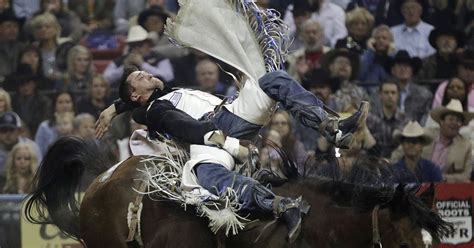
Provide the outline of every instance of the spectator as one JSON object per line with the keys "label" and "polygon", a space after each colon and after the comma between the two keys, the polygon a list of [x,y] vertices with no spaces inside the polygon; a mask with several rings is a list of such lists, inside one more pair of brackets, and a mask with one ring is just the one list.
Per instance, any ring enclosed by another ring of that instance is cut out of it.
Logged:
{"label": "spectator", "polygon": [[293,77],[296,81],[301,82],[303,75],[309,71],[317,68],[321,68],[321,57],[331,49],[328,47],[324,46],[324,32],[323,28],[319,22],[311,19],[308,19],[302,26],[302,35],[304,47],[290,54],[287,59],[289,65],[288,70],[289,75]]}
{"label": "spectator", "polygon": [[288,158],[296,163],[298,170],[299,174],[303,176],[304,170],[304,166],[307,159],[309,155],[306,150],[302,142],[295,138],[292,131],[291,118],[287,111],[279,110],[272,117],[270,123],[270,129],[276,131],[280,139],[279,142],[281,145],[281,147],[288,157]]}
{"label": "spectator", "polygon": [[423,58],[427,57],[435,52],[434,48],[428,43],[428,37],[433,28],[430,24],[428,24],[421,20],[421,16],[423,11],[422,5],[418,1],[412,0],[403,0],[401,6],[401,11],[405,23],[392,27],[392,31],[397,49],[406,50],[410,56]]}
{"label": "spectator", "polygon": [[[291,52],[298,50],[304,47],[304,40],[303,36],[305,33],[303,30],[303,25],[306,21],[310,19],[311,15],[310,7],[308,2],[302,0],[301,4],[295,5],[292,11],[293,16],[295,24],[295,29],[289,35],[290,40],[292,40],[292,44],[290,45],[289,50]],[[324,33],[322,33],[323,40],[322,38],[323,44],[325,40],[324,37]],[[318,23],[321,29],[323,28]]]}
{"label": "spectator", "polygon": [[69,0],[69,9],[76,13],[80,17],[82,24],[82,28],[84,32],[88,33],[92,33],[96,31],[113,31],[113,17],[114,1],[108,0],[90,0],[86,2],[79,0]]}
{"label": "spectator", "polygon": [[24,137],[20,136],[21,124],[21,120],[19,116],[14,112],[6,112],[0,115],[0,174],[3,174],[4,169],[7,158],[9,153],[16,144],[21,143],[28,143],[32,145],[38,157],[38,161],[41,161],[42,156],[38,147],[34,141]]}
{"label": "spectator", "polygon": [[55,16],[49,13],[45,13],[34,17],[31,23],[33,32],[36,42],[41,54],[41,62],[43,69],[43,75],[50,79],[54,81],[58,80],[60,77],[60,73],[56,65],[56,51],[60,43],[59,39],[60,31],[60,26]]}
{"label": "spectator", "polygon": [[68,92],[58,92],[54,98],[52,112],[47,120],[45,120],[40,124],[35,136],[35,141],[40,148],[42,155],[45,155],[47,149],[61,134],[60,129],[62,128],[61,124],[64,124],[64,122],[60,123],[59,120],[61,117],[63,121],[67,115],[66,113],[70,113],[73,119],[75,113],[73,96]]}
{"label": "spectator", "polygon": [[10,94],[6,91],[4,89],[0,88],[0,115],[8,111],[12,111],[11,99]]}
{"label": "spectator", "polygon": [[14,146],[11,151],[8,157],[6,164],[6,182],[3,188],[3,194],[26,194],[31,192],[33,185],[33,179],[37,169],[40,161],[35,152],[34,148],[28,143],[19,143]]}
{"label": "spectator", "polygon": [[376,103],[372,103],[372,106],[376,105],[381,105],[381,108],[372,108],[367,118],[367,124],[368,128],[373,135],[376,141],[376,149],[381,157],[390,158],[390,156],[399,144],[392,139],[392,136],[395,130],[401,130],[407,121],[405,114],[400,111],[399,106],[400,93],[398,83],[393,79],[384,82],[380,85],[378,93],[378,100]]}
{"label": "spectator", "polygon": [[421,124],[424,125],[429,112],[432,99],[432,93],[426,88],[416,84],[413,82],[413,78],[419,70],[422,62],[418,57],[410,57],[407,51],[401,50],[395,54],[394,58],[390,59],[387,70],[391,72],[392,76],[398,81],[400,93],[400,100],[399,105],[400,109],[406,116],[408,120],[415,120]]}
{"label": "spectator", "polygon": [[12,105],[14,110],[25,122],[32,136],[34,136],[40,123],[47,118],[48,111],[50,110],[51,102],[49,98],[37,90],[37,77],[34,75],[30,66],[26,64],[20,64],[14,79],[13,80],[18,84],[16,85],[17,95],[13,98]]}
{"label": "spectator", "polygon": [[56,89],[60,91],[69,91],[74,92],[77,94],[82,91],[86,90],[87,86],[91,81],[93,77],[95,71],[92,62],[92,55],[89,49],[85,47],[80,45],[76,45],[69,50],[67,56],[67,71],[63,76],[63,80],[57,82]]}
{"label": "spectator", "polygon": [[374,88],[378,88],[378,85],[389,77],[389,74],[386,72],[385,67],[388,62],[395,52],[395,45],[393,41],[393,36],[389,27],[385,25],[380,25],[373,29],[371,40],[370,38],[367,43],[367,49],[361,54],[361,67],[359,75],[359,80],[371,85],[366,87],[371,94]]}
{"label": "spectator", "polygon": [[370,35],[374,22],[374,17],[364,8],[357,8],[346,13],[346,26],[348,31],[348,35],[344,38],[337,41],[335,47],[338,48],[344,48],[350,51],[358,54],[362,54],[367,47],[367,41]]}
{"label": "spectator", "polygon": [[195,68],[196,78],[197,83],[200,90],[213,94],[223,96],[226,94],[227,88],[219,79],[219,69],[216,63],[208,59],[206,59],[198,62]]}
{"label": "spectator", "polygon": [[[40,15],[45,13],[49,13],[55,16],[61,28],[59,37],[66,37],[77,43],[80,39],[82,35],[82,24],[80,19],[77,14],[71,11],[64,5],[62,0],[41,0],[40,9],[34,16]],[[29,25],[26,25],[26,32],[29,33],[31,32]]]}
{"label": "spectator", "polygon": [[396,130],[393,136],[396,143],[401,143],[403,151],[403,158],[397,162],[392,166],[396,179],[395,183],[417,183],[440,182],[442,179],[442,174],[439,166],[431,161],[421,157],[423,147],[429,145],[432,141],[431,136],[415,121],[410,121],[404,126],[402,133],[400,130]]}
{"label": "spectator", "polygon": [[469,182],[472,169],[472,161],[471,142],[460,135],[459,131],[461,127],[467,125],[474,116],[474,114],[463,110],[460,100],[453,99],[445,106],[441,106],[434,109],[430,112],[431,117],[439,124],[440,128],[439,129],[433,129],[432,133],[434,134],[434,142],[427,147],[428,156],[435,163],[440,165],[443,172],[444,179],[448,182]]}
{"label": "spectator", "polygon": [[108,83],[102,75],[97,75],[89,82],[87,90],[87,95],[80,99],[77,103],[77,114],[84,113],[89,113],[97,119],[102,111],[112,103],[109,97],[110,87]]}
{"label": "spectator", "polygon": [[[29,64],[34,74],[36,75],[38,83],[37,84],[37,88],[40,90],[50,90],[54,89],[54,82],[46,77],[44,76],[40,50],[36,46],[32,45],[26,45],[21,51],[19,57],[19,63]],[[10,89],[14,91],[14,87]],[[15,83],[14,81],[9,83]]]}
{"label": "spectator", "polygon": [[170,60],[164,57],[160,54],[152,51],[152,42],[146,30],[138,25],[130,28],[129,33],[126,40],[129,46],[129,52],[111,62],[104,71],[104,76],[113,88],[116,86],[123,72],[124,66],[134,65],[140,68],[140,69],[148,72],[155,76],[162,78],[165,82],[169,82],[174,79],[174,75]]}
{"label": "spectator", "polygon": [[451,27],[446,27],[444,28],[436,28],[429,34],[429,44],[436,49],[436,53],[424,59],[422,68],[418,76],[419,78],[428,79],[446,79],[456,75],[456,67],[457,61],[455,52],[464,46],[464,42],[463,33],[454,29]]}
{"label": "spectator", "polygon": [[19,32],[22,25],[23,21],[15,16],[12,12],[6,12],[0,14],[0,83],[4,81],[6,76],[14,72],[16,68],[15,67],[18,62],[18,56],[23,45],[19,40]]}
{"label": "spectator", "polygon": [[73,135],[86,140],[94,140],[95,138],[95,118],[91,115],[87,113],[81,113],[83,114],[79,114],[74,118],[73,123]]}
{"label": "spectator", "polygon": [[[468,104],[468,108],[470,111],[474,111],[474,54],[474,50],[466,50],[458,56],[457,77],[466,82],[468,86],[468,98],[467,102]],[[443,81],[438,87],[435,94],[433,102],[433,108],[441,105],[441,104],[448,81]]]}
{"label": "spectator", "polygon": [[153,36],[154,45],[153,50],[158,53],[168,58],[176,58],[184,56],[188,53],[187,49],[173,45],[169,40],[167,36],[164,35],[164,24],[166,23],[166,19],[170,17],[167,11],[165,11],[162,7],[155,5],[141,12],[138,17],[138,24],[144,28],[149,34]]}
{"label": "spectator", "polygon": [[[319,22],[324,28],[324,32],[326,39],[325,44],[334,47],[337,40],[343,38],[347,35],[347,31],[345,25],[345,14],[343,9],[328,0],[316,0],[311,2],[311,9],[312,11],[311,18]],[[294,18],[292,13],[292,9],[300,6],[297,5],[303,4],[300,2],[304,2],[307,0],[297,0],[287,8],[284,16],[284,20],[289,26],[290,32],[294,32],[296,29]]]}
{"label": "spectator", "polygon": [[353,102],[358,106],[362,100],[368,100],[367,92],[354,81],[353,81],[357,76],[359,65],[359,56],[344,49],[336,49],[325,54],[322,60],[322,68],[328,71],[331,77],[339,80],[339,88],[335,94],[336,104],[337,106],[335,110],[341,112],[346,105]]}
{"label": "spectator", "polygon": [[[469,87],[467,83],[457,77],[454,77],[450,79],[449,78],[445,93],[443,94],[442,99],[441,105],[432,106],[432,110],[433,109],[439,106],[446,106],[452,99],[456,99],[460,101],[462,105],[463,109],[468,110],[468,89]],[[430,117],[428,117],[425,127],[439,127],[439,125]]]}

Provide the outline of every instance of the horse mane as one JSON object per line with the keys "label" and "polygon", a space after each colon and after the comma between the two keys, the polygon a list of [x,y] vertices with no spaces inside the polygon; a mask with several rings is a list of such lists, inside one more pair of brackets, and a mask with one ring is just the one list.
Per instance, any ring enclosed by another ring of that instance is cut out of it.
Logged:
{"label": "horse mane", "polygon": [[[420,184],[400,184],[396,183],[397,176],[391,168],[391,164],[385,159],[373,156],[369,156],[364,154],[359,155],[352,166],[349,170],[342,170],[338,163],[334,154],[323,154],[316,159],[306,161],[303,174],[298,176],[297,169],[293,162],[283,161],[283,172],[292,172],[287,174],[288,180],[308,186],[316,188],[320,191],[329,196],[335,206],[342,207],[349,207],[354,209],[354,211],[366,213],[372,211],[377,204],[382,208],[389,209],[392,218],[396,219],[406,216],[410,219],[413,225],[423,228],[429,232],[437,242],[443,235],[451,230],[451,225],[441,219],[439,215],[434,211],[418,196],[421,186]],[[306,168],[317,168],[310,175],[305,173]],[[285,152],[278,148],[275,148],[280,154]],[[282,156],[283,160],[289,158]]]}
{"label": "horse mane", "polygon": [[60,231],[68,237],[75,239],[81,242],[79,226],[79,205],[80,200],[76,197],[76,193],[83,191],[87,188],[95,177],[107,169],[110,163],[106,159],[100,147],[93,141],[89,141],[70,136],[71,137],[62,137],[52,144],[42,161],[40,166],[33,180],[34,188],[32,192],[28,195],[25,210],[26,219],[30,222],[36,224],[53,224],[59,227]]}

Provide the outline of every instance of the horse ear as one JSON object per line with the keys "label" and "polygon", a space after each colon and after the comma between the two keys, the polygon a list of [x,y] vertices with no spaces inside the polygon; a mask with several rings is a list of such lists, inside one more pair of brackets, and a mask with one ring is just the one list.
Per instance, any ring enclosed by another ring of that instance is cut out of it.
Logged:
{"label": "horse ear", "polygon": [[424,192],[420,194],[420,198],[425,204],[428,208],[431,208],[433,205],[434,198],[435,192],[435,188],[434,183],[430,183],[430,186]]}

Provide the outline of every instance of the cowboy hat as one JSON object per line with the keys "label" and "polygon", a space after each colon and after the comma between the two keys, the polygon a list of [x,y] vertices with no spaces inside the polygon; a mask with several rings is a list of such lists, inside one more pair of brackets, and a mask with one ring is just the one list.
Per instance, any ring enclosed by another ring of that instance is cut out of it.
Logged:
{"label": "cowboy hat", "polygon": [[447,36],[451,36],[455,38],[457,45],[457,47],[464,47],[464,33],[458,30],[452,28],[446,27],[439,27],[432,30],[429,35],[429,42],[432,47],[436,49],[437,49],[437,46],[436,41],[439,36],[443,35]]}
{"label": "cowboy hat", "polygon": [[329,71],[330,66],[337,57],[345,57],[350,61],[352,69],[352,72],[351,79],[353,79],[356,77],[359,70],[359,66],[360,62],[359,57],[356,53],[351,52],[348,50],[344,48],[340,48],[338,49],[334,49],[328,52],[322,56],[321,61],[321,67],[327,71]]}
{"label": "cowboy hat", "polygon": [[389,59],[387,66],[387,72],[391,72],[392,67],[396,64],[406,64],[410,65],[413,71],[413,75],[414,75],[418,72],[422,65],[422,61],[420,58],[416,57],[411,57],[407,51],[405,50],[399,50],[394,56],[394,57]]}
{"label": "cowboy hat", "polygon": [[305,89],[309,90],[312,87],[322,87],[326,86],[330,88],[332,92],[336,92],[339,88],[339,81],[335,78],[331,78],[328,72],[325,70],[321,68],[316,68],[304,74],[304,75],[302,79],[302,85]]}
{"label": "cowboy hat", "polygon": [[436,108],[433,109],[430,113],[430,114],[433,119],[434,120],[439,123],[442,117],[450,113],[462,115],[464,119],[463,121],[463,125],[467,125],[474,116],[474,113],[466,112],[463,111],[463,107],[461,103],[458,99],[453,99],[445,106],[440,106]]}
{"label": "cowboy hat", "polygon": [[398,129],[394,131],[393,136],[394,141],[397,143],[401,142],[403,137],[404,138],[422,138],[422,143],[423,145],[427,145],[431,143],[432,139],[432,138],[425,130],[417,121],[409,121],[404,127],[402,131],[398,130]]}
{"label": "cowboy hat", "polygon": [[151,39],[148,32],[141,26],[139,25],[135,25],[130,28],[127,37],[126,42],[129,43],[139,42],[149,40]]}

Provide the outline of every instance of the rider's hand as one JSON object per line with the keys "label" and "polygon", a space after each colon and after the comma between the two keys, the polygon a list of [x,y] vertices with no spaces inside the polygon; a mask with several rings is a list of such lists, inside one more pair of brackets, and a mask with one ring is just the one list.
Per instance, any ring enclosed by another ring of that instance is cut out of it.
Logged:
{"label": "rider's hand", "polygon": [[116,116],[116,112],[115,105],[111,104],[108,108],[102,111],[98,119],[95,124],[95,135],[97,139],[101,138],[103,136],[110,126],[112,119]]}

